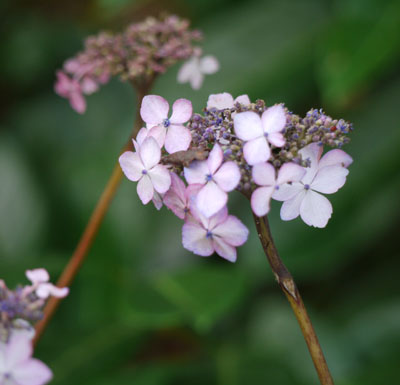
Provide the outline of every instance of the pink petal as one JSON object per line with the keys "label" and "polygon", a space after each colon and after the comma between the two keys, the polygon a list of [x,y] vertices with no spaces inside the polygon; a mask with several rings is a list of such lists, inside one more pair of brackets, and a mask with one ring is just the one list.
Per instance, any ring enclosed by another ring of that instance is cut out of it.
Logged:
{"label": "pink petal", "polygon": [[219,69],[219,62],[214,56],[208,55],[200,59],[199,64],[199,68],[202,73],[207,74],[211,74],[216,73]]}
{"label": "pink petal", "polygon": [[282,220],[287,221],[294,219],[300,214],[300,207],[306,193],[306,191],[304,188],[299,192],[292,198],[284,202],[281,208],[280,215]]}
{"label": "pink petal", "polygon": [[193,72],[191,77],[190,80],[190,84],[193,89],[196,90],[200,89],[203,83],[204,79],[204,76],[198,69],[197,72]]}
{"label": "pink petal", "polygon": [[5,352],[6,368],[10,369],[14,368],[18,364],[27,360],[31,357],[32,353],[32,346],[31,341],[26,334],[20,333],[12,333],[9,341],[5,347]]}
{"label": "pink petal", "polygon": [[143,164],[144,168],[148,171],[152,168],[159,163],[161,156],[161,151],[159,146],[156,140],[152,136],[145,139],[140,147],[139,152],[140,158]]}
{"label": "pink petal", "polygon": [[244,157],[248,164],[253,165],[259,163],[264,162],[268,160],[270,156],[270,149],[266,139],[263,136],[252,140],[246,143],[243,148],[243,153]]}
{"label": "pink petal", "polygon": [[[139,146],[139,148],[148,135],[149,131],[146,127],[144,127],[140,129],[136,137],[136,141]],[[138,150],[136,147],[136,151]],[[162,146],[163,145],[159,146],[162,147]]]}
{"label": "pink petal", "polygon": [[154,188],[158,193],[162,194],[166,193],[169,189],[171,185],[171,179],[169,171],[167,170],[165,166],[161,165],[157,165],[147,172],[150,178]]}
{"label": "pink petal", "polygon": [[53,376],[51,370],[42,362],[36,359],[30,359],[20,364],[13,370],[13,377],[18,385],[43,385],[47,383],[51,380]]}
{"label": "pink petal", "polygon": [[294,182],[295,183],[278,185],[275,186],[275,190],[272,196],[272,198],[278,201],[286,201],[293,198],[296,195],[300,192],[304,190],[304,186],[302,183]]}
{"label": "pink petal", "polygon": [[186,180],[188,184],[200,184],[204,185],[206,182],[206,177],[208,173],[209,175],[209,170],[206,159],[205,161],[193,161],[190,165],[189,167],[185,167],[184,170],[184,175]]}
{"label": "pink petal", "polygon": [[82,81],[81,86],[82,92],[86,94],[91,94],[97,91],[98,89],[99,88],[97,83],[91,78],[87,76],[85,76]]}
{"label": "pink petal", "polygon": [[228,109],[234,107],[234,102],[233,98],[231,94],[224,92],[226,93],[215,94],[211,94],[208,99],[207,104],[207,109],[214,108],[218,110]]}
{"label": "pink petal", "polygon": [[335,149],[326,153],[321,159],[319,163],[319,168],[322,168],[328,166],[336,165],[340,165],[344,167],[348,167],[353,161],[352,157],[343,151],[339,149]]}
{"label": "pink petal", "polygon": [[196,57],[192,57],[192,58],[185,62],[180,68],[178,72],[177,79],[178,83],[184,83],[189,82],[193,75],[199,72],[198,65],[198,58]]}
{"label": "pink petal", "polygon": [[165,148],[168,153],[173,153],[179,151],[185,151],[189,148],[192,138],[190,131],[185,127],[181,125],[175,125],[171,124],[168,129],[165,140]]}
{"label": "pink petal", "polygon": [[299,154],[301,154],[303,160],[309,159],[311,163],[311,167],[306,167],[306,173],[302,180],[303,184],[310,184],[314,178],[318,168],[318,164],[323,150],[323,146],[320,146],[316,143],[311,143],[299,151]]}
{"label": "pink petal", "polygon": [[300,207],[300,214],[303,221],[310,226],[321,228],[325,227],[333,212],[331,204],[327,198],[320,194],[311,190],[308,190],[305,195]]}
{"label": "pink petal", "polygon": [[262,163],[258,163],[253,166],[252,171],[252,176],[253,180],[257,185],[264,186],[274,186],[275,184],[275,173],[276,175],[275,168],[269,163],[264,162]]}
{"label": "pink petal", "polygon": [[247,228],[239,219],[234,216],[229,215],[226,220],[214,228],[211,232],[216,236],[215,238],[219,237],[223,239],[227,243],[232,246],[238,247],[244,244],[247,240],[249,232]]}
{"label": "pink petal", "polygon": [[239,168],[236,163],[232,162],[233,161],[229,161],[222,164],[218,171],[214,174],[213,179],[224,192],[229,192],[235,189],[239,183],[241,178],[241,174]]}
{"label": "pink petal", "polygon": [[311,185],[311,189],[322,193],[331,194],[336,192],[344,185],[346,181],[346,177],[349,172],[346,168],[336,165],[331,166],[327,166],[319,169]]}
{"label": "pink petal", "polygon": [[153,137],[157,142],[160,148],[160,149],[164,146],[166,137],[167,130],[165,126],[161,124],[151,127],[148,131],[147,137]]}
{"label": "pink petal", "polygon": [[76,92],[72,92],[69,97],[70,104],[73,109],[79,113],[82,114],[85,112],[86,108],[86,102],[81,92],[75,91]]}
{"label": "pink petal", "polygon": [[163,97],[156,95],[148,95],[143,98],[140,111],[141,116],[144,122],[151,124],[157,125],[162,123],[164,119],[168,118],[169,105],[167,101]]}
{"label": "pink petal", "polygon": [[119,158],[119,162],[122,169],[126,177],[130,180],[135,182],[139,180],[142,176],[142,172],[144,167],[140,158],[137,152],[125,151]]}
{"label": "pink petal", "polygon": [[227,193],[222,190],[217,184],[212,181],[210,181],[200,190],[197,196],[196,200],[196,204],[200,211],[204,216],[208,218],[215,214],[225,206],[227,202],[228,198]]}
{"label": "pink petal", "polygon": [[180,199],[176,193],[171,189],[165,194],[163,201],[163,202],[167,208],[171,210],[175,215],[181,219],[185,219],[186,211],[185,213],[186,205],[186,201]]}
{"label": "pink petal", "polygon": [[70,89],[70,84],[71,80],[66,74],[61,71],[57,71],[56,75],[57,79],[54,88],[55,92],[59,95],[65,98],[69,97]]}
{"label": "pink petal", "polygon": [[234,117],[234,128],[236,136],[240,139],[244,141],[249,141],[264,135],[263,128],[260,116],[256,113],[252,111],[247,111],[245,112],[237,113]]}
{"label": "pink petal", "polygon": [[251,102],[248,96],[249,95],[243,94],[245,95],[241,95],[235,98],[234,103],[239,103],[245,106],[247,106],[251,104]]}
{"label": "pink petal", "polygon": [[152,201],[156,209],[159,210],[162,208],[163,204],[163,199],[162,195],[161,195],[155,191],[154,192],[154,193]]}
{"label": "pink petal", "polygon": [[267,138],[270,143],[277,147],[281,147],[284,146],[285,142],[285,138],[284,137],[281,133],[277,132],[276,133],[272,133],[268,134]]}
{"label": "pink petal", "polygon": [[222,224],[227,220],[228,216],[228,211],[227,206],[224,206],[224,207],[205,221],[205,227],[210,230],[214,232],[214,229],[218,226]]}
{"label": "pink petal", "polygon": [[59,288],[50,283],[43,283],[37,288],[36,293],[39,298],[45,299],[49,297],[49,296],[53,296],[58,298],[62,298],[67,296],[69,292],[69,289],[65,287],[63,288]]}
{"label": "pink petal", "polygon": [[264,132],[266,132],[270,134],[278,132],[281,132],[284,128],[286,124],[286,116],[285,111],[282,105],[276,105],[269,108],[263,113],[261,118]]}
{"label": "pink petal", "polygon": [[147,204],[150,200],[152,200],[154,193],[154,189],[151,181],[149,176],[147,175],[143,175],[143,176],[139,181],[138,185],[137,186],[137,192],[143,204]]}
{"label": "pink petal", "polygon": [[255,190],[252,194],[251,199],[251,206],[254,213],[256,215],[259,217],[265,216],[269,212],[270,208],[270,202],[272,195],[274,191],[274,187],[260,187]]}
{"label": "pink petal", "polygon": [[305,174],[306,172],[305,168],[304,168],[299,165],[292,162],[288,163],[286,163],[280,168],[278,173],[277,184],[280,185],[290,182],[297,182],[301,180]]}
{"label": "pink petal", "polygon": [[221,148],[217,142],[209,154],[207,161],[208,168],[211,175],[213,175],[220,166],[223,160],[223,152]]}
{"label": "pink petal", "polygon": [[206,237],[207,232],[201,225],[194,222],[188,222],[183,225],[182,232],[182,241],[183,247],[189,250],[198,255],[203,256],[209,256],[213,254],[214,250],[211,239]]}
{"label": "pink petal", "polygon": [[26,272],[26,276],[31,282],[35,284],[36,283],[48,282],[50,278],[48,273],[47,270],[46,270],[42,268],[38,268],[38,269],[31,270],[27,270]]}
{"label": "pink petal", "polygon": [[232,246],[227,243],[222,239],[214,236],[212,242],[216,252],[219,255],[223,258],[231,262],[235,262],[237,258],[236,248]]}
{"label": "pink petal", "polygon": [[181,124],[185,123],[191,118],[193,111],[192,103],[189,100],[185,99],[179,99],[174,102],[172,109],[172,115],[169,120],[170,120],[171,124]]}

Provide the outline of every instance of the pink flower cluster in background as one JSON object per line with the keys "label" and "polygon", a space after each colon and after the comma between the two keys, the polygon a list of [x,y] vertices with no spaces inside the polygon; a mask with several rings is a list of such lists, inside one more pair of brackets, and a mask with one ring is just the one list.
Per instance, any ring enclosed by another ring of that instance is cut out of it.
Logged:
{"label": "pink flower cluster in background", "polygon": [[[234,99],[229,93],[210,95],[204,116],[193,114],[191,101],[179,98],[173,105],[171,117],[168,102],[160,96],[148,95],[142,100],[141,115],[146,125],[140,131],[134,143],[135,152],[126,152],[120,156],[120,165],[128,179],[139,182],[137,188],[138,195],[145,205],[152,199],[158,210],[164,204],[178,217],[184,221],[182,232],[182,243],[185,248],[201,256],[209,256],[215,252],[232,263],[237,259],[236,248],[247,242],[248,230],[239,219],[227,213],[228,193],[237,189],[250,199],[252,211],[257,217],[265,216],[270,210],[271,199],[283,202],[281,209],[281,218],[286,221],[300,216],[304,222],[310,226],[322,228],[326,226],[332,214],[332,207],[328,199],[321,194],[331,194],[337,191],[344,185],[352,158],[341,149],[333,149],[322,156],[324,144],[339,147],[348,141],[347,134],[353,129],[347,122],[334,120],[317,110],[311,110],[304,120],[288,111],[281,103],[267,108],[262,100],[252,104],[247,94]],[[206,159],[186,158],[190,151],[206,153]]]}
{"label": "pink flower cluster in background", "polygon": [[49,273],[44,269],[26,270],[26,277],[31,281],[31,285],[19,286],[14,290],[10,290],[6,285],[4,281],[0,280],[0,385],[6,385],[10,384],[21,385],[43,385],[49,382],[52,377],[52,372],[45,364],[36,359],[32,358],[32,340],[35,334],[33,323],[41,319],[43,314],[43,308],[49,296],[62,298],[69,294],[69,288],[58,288],[49,282]]}
{"label": "pink flower cluster in background", "polygon": [[202,51],[200,47],[194,46],[194,42],[200,41],[202,37],[199,31],[189,29],[189,22],[174,15],[158,19],[150,17],[142,22],[129,25],[122,33],[116,34],[104,32],[86,39],[84,50],[65,62],[62,70],[57,71],[57,80],[55,86],[56,93],[69,100],[72,108],[79,113],[84,113],[86,109],[86,101],[84,95],[89,95],[97,91],[100,85],[107,83],[112,76],[118,76],[124,81],[129,81],[137,88],[144,84],[150,84],[158,74],[162,74],[170,67],[180,61],[186,60],[178,75],[178,82],[182,83],[189,82],[195,90],[200,88],[205,74],[215,73],[219,68],[219,62],[212,56],[201,57]]}

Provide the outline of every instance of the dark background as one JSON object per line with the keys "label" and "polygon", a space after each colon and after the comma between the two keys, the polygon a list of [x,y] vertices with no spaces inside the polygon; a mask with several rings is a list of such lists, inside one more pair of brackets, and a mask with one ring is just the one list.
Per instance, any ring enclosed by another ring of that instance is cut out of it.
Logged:
{"label": "dark background", "polygon": [[[284,223],[279,218],[279,205],[274,204],[270,217],[278,249],[297,281],[338,385],[399,384],[400,342],[399,238],[400,216],[400,117],[400,2],[376,0],[239,1],[209,0],[132,1],[128,0],[22,1],[3,0],[0,4],[1,19],[0,170],[0,275],[11,287],[18,282],[25,283],[24,269],[46,266],[55,281],[74,248],[131,129],[135,112],[133,89],[116,79],[88,99],[88,110],[83,117],[74,112],[66,101],[53,93],[55,72],[67,58],[81,49],[83,37],[103,29],[121,30],[130,22],[167,10],[192,19],[194,27],[205,31],[204,51],[220,59],[221,72],[206,78],[203,88],[198,92],[176,82],[177,65],[156,82],[154,91],[172,102],[181,96],[191,99],[197,112],[205,106],[208,94],[226,91],[236,95],[247,93],[252,100],[263,98],[270,104],[284,101],[290,110],[303,115],[310,107],[323,107],[328,114],[353,121],[355,130],[346,149],[354,158],[346,186],[330,198],[335,210],[329,225],[323,230],[307,227],[300,219]],[[317,384],[316,376],[293,314],[273,278],[256,234],[247,202],[238,194],[231,194],[230,210],[244,221],[251,233],[248,242],[238,250],[238,262],[233,265],[217,257],[200,258],[181,248],[181,222],[165,208],[160,212],[139,202],[134,184],[124,180],[85,264],[36,351],[36,355],[55,371],[54,385],[145,385],[200,384],[239,385],[243,384],[302,385]]]}

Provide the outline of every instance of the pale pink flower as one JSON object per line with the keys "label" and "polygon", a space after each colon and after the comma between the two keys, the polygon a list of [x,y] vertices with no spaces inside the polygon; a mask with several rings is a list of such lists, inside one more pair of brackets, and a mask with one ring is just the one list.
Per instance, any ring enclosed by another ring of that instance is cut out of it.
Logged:
{"label": "pale pink flower", "polygon": [[238,113],[234,116],[234,126],[235,132],[238,138],[246,142],[243,149],[243,156],[250,165],[267,161],[270,157],[271,153],[269,143],[277,147],[282,147],[285,143],[285,139],[281,132],[284,128],[286,124],[286,116],[285,111],[282,105],[275,105],[264,111],[261,117],[255,112],[249,111]]}
{"label": "pale pink flower", "polygon": [[306,172],[300,182],[296,182],[284,185],[278,190],[274,192],[273,198],[284,202],[281,208],[281,218],[286,221],[294,219],[300,215],[303,221],[310,226],[322,228],[325,227],[332,214],[332,206],[328,199],[319,193],[330,194],[335,193],[345,184],[348,173],[347,167],[353,162],[352,158],[347,154],[341,150],[335,149],[328,152],[321,158],[323,148],[316,143],[312,143],[299,151],[303,159],[310,159],[310,167],[305,168]]}
{"label": "pale pink flower", "polygon": [[219,69],[219,62],[215,57],[210,55],[199,58],[196,54],[183,64],[179,71],[178,70],[177,81],[180,83],[185,83],[189,82],[192,88],[196,90],[200,89],[204,80],[204,75],[216,73]]}
{"label": "pale pink flower", "polygon": [[280,186],[289,182],[296,182],[300,180],[306,172],[304,168],[294,163],[285,163],[279,170],[277,177],[276,176],[275,168],[269,163],[263,162],[265,163],[259,163],[253,166],[252,171],[252,176],[253,180],[257,185],[262,186],[257,188],[252,194],[251,199],[251,206],[253,211],[257,216],[261,217],[267,214],[270,209],[270,200],[274,192],[280,189]]}
{"label": "pale pink flower", "polygon": [[57,75],[57,80],[55,86],[55,92],[59,95],[63,97],[68,99],[72,108],[79,113],[82,114],[86,111],[86,102],[82,94],[82,89],[80,83],[75,79],[70,78],[66,74],[59,70],[56,75]]}
{"label": "pale pink flower", "polygon": [[246,106],[252,103],[247,95],[241,95],[234,99],[232,95],[228,93],[224,92],[219,94],[211,94],[208,99],[207,104],[207,109],[214,108],[220,110],[233,108],[236,103],[239,103]]}
{"label": "pale pink flower", "polygon": [[119,161],[121,167],[126,177],[132,181],[139,182],[137,186],[137,192],[143,204],[146,204],[153,199],[155,190],[158,194],[163,194],[167,192],[171,183],[171,179],[168,170],[164,166],[159,164],[161,157],[161,151],[159,146],[154,138],[149,137],[144,140],[140,146],[136,143],[135,143],[136,152],[127,151],[120,156]]}
{"label": "pale pink flower", "polygon": [[154,195],[153,196],[152,201],[156,209],[159,210],[162,208],[163,204],[163,195],[158,193],[157,191],[154,191]]}
{"label": "pale pink flower", "polygon": [[221,147],[217,144],[215,144],[206,161],[195,161],[191,163],[189,167],[184,167],[184,175],[188,184],[199,184],[203,185],[196,198],[196,203],[201,212],[207,217],[214,215],[226,205],[228,198],[227,192],[234,190],[237,186],[240,180],[241,176],[239,168],[236,163],[230,161],[223,163],[223,153]]}
{"label": "pale pink flower", "polygon": [[148,95],[143,98],[140,112],[143,120],[150,127],[151,127],[147,136],[151,136],[155,138],[159,144],[162,143],[168,153],[188,150],[192,139],[189,129],[183,126],[192,116],[192,103],[186,99],[179,99],[175,101],[172,107],[172,115],[168,119],[169,106],[168,102],[160,96],[154,95]]}
{"label": "pale pink flower", "polygon": [[81,81],[81,89],[83,93],[87,94],[91,94],[95,92],[99,89],[99,87],[96,81],[92,78],[88,76],[85,76]]}
{"label": "pale pink flower", "polygon": [[214,215],[207,219],[197,208],[196,205],[191,205],[191,215],[182,228],[182,243],[185,248],[200,256],[210,256],[215,252],[223,258],[235,263],[237,256],[236,247],[243,245],[246,241],[248,236],[248,230],[239,219],[233,216],[229,215],[226,206]]}
{"label": "pale pink flower", "polygon": [[180,177],[174,173],[171,173],[171,187],[165,195],[163,201],[166,206],[178,217],[181,219],[185,219],[186,215],[189,211],[190,204],[191,202],[191,198],[198,193],[198,191],[204,186],[197,184],[193,184],[186,187],[184,183]]}
{"label": "pale pink flower", "polygon": [[49,282],[50,277],[47,271],[42,268],[31,270],[26,270],[26,277],[31,281],[33,285],[31,289],[33,289],[38,297],[42,299],[46,299],[50,296],[59,297],[57,298],[62,298],[68,295],[69,291],[68,287],[60,288]]}
{"label": "pale pink flower", "polygon": [[49,382],[52,378],[52,372],[44,363],[36,359],[32,358],[32,347],[30,339],[23,334],[12,334],[8,343],[0,342],[0,385],[43,385]]}

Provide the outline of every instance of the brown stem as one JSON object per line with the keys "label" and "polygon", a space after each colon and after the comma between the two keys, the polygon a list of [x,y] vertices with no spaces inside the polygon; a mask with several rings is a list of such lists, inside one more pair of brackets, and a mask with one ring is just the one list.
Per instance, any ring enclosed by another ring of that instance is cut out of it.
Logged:
{"label": "brown stem", "polygon": [[308,347],[312,359],[319,378],[322,385],[334,385],[331,375],[324,356],[316,334],[299,292],[292,276],[282,261],[275,246],[270,230],[268,220],[266,216],[262,218],[254,216],[258,234],[268,260],[277,281],[287,298],[294,312]]}
{"label": "brown stem", "polygon": [[[73,281],[84,261],[98,232],[100,226],[121,182],[123,174],[118,162],[117,162],[102,194],[94,210],[75,250],[63,271],[57,283],[57,287],[69,287]],[[35,325],[36,333],[33,343],[36,345],[59,305],[62,299],[51,296],[44,309],[44,317]],[[151,86],[151,82],[145,87],[137,87],[137,100],[136,115],[132,135],[122,150],[121,153],[132,148],[132,137],[135,137],[137,133],[143,124],[140,114],[140,107],[142,99],[148,92]]]}

